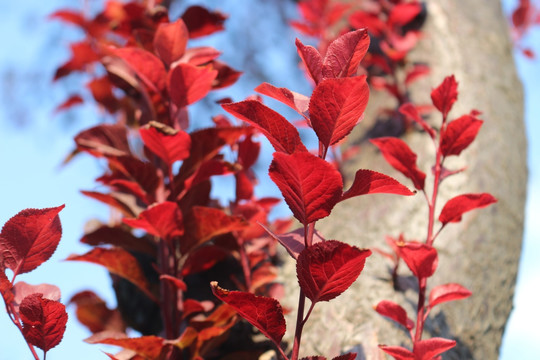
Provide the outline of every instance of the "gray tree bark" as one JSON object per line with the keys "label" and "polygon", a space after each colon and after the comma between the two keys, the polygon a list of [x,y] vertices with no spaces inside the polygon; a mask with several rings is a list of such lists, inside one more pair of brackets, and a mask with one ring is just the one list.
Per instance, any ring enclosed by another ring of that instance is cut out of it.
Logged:
{"label": "gray tree bark", "polygon": [[[485,122],[476,141],[455,162],[446,164],[453,168],[468,166],[466,171],[443,182],[438,203],[437,215],[447,199],[463,193],[489,192],[499,200],[496,205],[467,214],[461,223],[447,226],[435,243],[439,253],[439,267],[435,276],[429,279],[427,288],[450,282],[461,283],[474,293],[470,299],[443,304],[431,314],[423,338],[441,336],[457,340],[458,346],[444,355],[443,359],[497,359],[503,331],[512,306],[512,299],[521,246],[527,178],[522,87],[516,75],[507,26],[499,2],[491,0],[427,0],[428,19],[424,29],[425,36],[412,58],[430,64],[432,77],[414,87],[412,97],[416,103],[430,103],[429,93],[446,75],[454,74],[459,83],[459,97],[451,114],[454,118],[475,109],[482,111]],[[352,288],[331,302],[318,304],[303,333],[301,356],[321,354],[330,357],[355,347],[362,359],[386,359],[385,355],[377,348],[378,344],[411,346],[406,334],[391,322],[378,315],[372,308],[382,299],[392,300],[404,306],[410,315],[414,314],[418,295],[413,288],[400,293],[393,290],[388,269],[390,264],[381,255],[373,254],[368,260],[364,271]],[[330,217],[318,223],[317,227],[327,239],[335,239],[366,248],[385,248],[384,236],[388,235],[397,237],[402,231],[407,239],[425,240],[427,225],[427,209],[422,194],[412,198],[387,195],[370,195],[353,199],[337,206]],[[408,181],[387,165],[382,157],[371,145],[363,143],[360,157],[347,165],[346,171],[350,177],[359,168],[373,169],[396,177],[408,185]],[[434,155],[427,134],[409,133],[403,138],[419,155],[420,167],[428,174]],[[293,262],[289,261],[285,266],[283,278],[287,291],[286,306],[295,309],[297,305],[298,288]],[[388,106],[389,99],[372,91],[369,113],[365,121],[353,135],[351,142],[358,142],[369,127],[368,121],[381,105]],[[287,320],[290,340],[296,315],[293,311]],[[402,263],[400,274],[406,282],[410,273]],[[439,124],[440,119],[433,117],[433,124]]]}

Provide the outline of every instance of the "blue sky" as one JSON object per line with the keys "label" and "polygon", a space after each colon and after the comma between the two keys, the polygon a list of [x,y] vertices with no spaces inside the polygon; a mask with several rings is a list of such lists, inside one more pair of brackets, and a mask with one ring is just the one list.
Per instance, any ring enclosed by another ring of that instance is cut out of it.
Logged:
{"label": "blue sky", "polygon": [[[81,195],[78,190],[95,188],[94,180],[102,171],[100,164],[87,156],[82,156],[61,169],[59,164],[73,146],[72,137],[83,129],[97,123],[99,116],[91,107],[80,107],[62,116],[54,116],[53,109],[65,98],[67,93],[78,88],[80,82],[75,80],[52,85],[50,81],[55,67],[65,61],[68,55],[67,44],[79,35],[56,22],[50,22],[45,17],[56,9],[75,5],[71,0],[21,0],[17,2],[0,1],[0,34],[2,46],[0,53],[0,163],[3,169],[0,184],[0,225],[22,209],[30,207],[39,208],[55,206],[65,203],[66,207],[61,213],[64,234],[60,245],[52,259],[31,273],[17,279],[36,284],[49,281],[61,287],[64,302],[79,290],[93,289],[113,305],[114,299],[108,276],[100,267],[89,264],[62,261],[71,253],[83,253],[88,249],[78,243],[86,222],[93,217],[107,218],[108,209]],[[526,118],[529,140],[529,160],[530,175],[524,248],[514,303],[515,309],[510,319],[502,348],[501,360],[534,360],[540,352],[540,336],[537,328],[540,321],[539,299],[540,265],[536,258],[540,253],[540,226],[537,219],[540,213],[540,144],[534,141],[540,133],[539,117],[540,113],[540,62],[527,60],[518,55],[515,59],[525,87],[526,103]],[[90,334],[74,320],[73,308],[69,308],[70,322],[63,342],[49,353],[48,359],[104,359],[102,347],[81,342]],[[30,359],[30,354],[21,336],[10,322],[4,312],[0,310],[0,359]],[[280,84],[308,93],[307,83],[288,73],[287,67],[269,67],[262,74],[268,78],[281,77],[285,83]],[[251,91],[260,80],[242,79],[243,87],[232,94],[239,99]],[[234,64],[236,54],[229,52],[222,37],[216,47],[224,51],[224,60],[240,68],[242,64]],[[540,54],[540,31],[535,31],[526,41]],[[230,20],[232,30],[241,28],[245,14],[240,12],[233,15]],[[275,52],[269,51],[258,58],[270,64],[289,64],[283,61],[274,61]],[[292,33],[274,33],[265,41],[276,43],[275,39],[292,39]],[[292,49],[290,61],[295,64],[295,53]],[[229,13],[226,2],[222,2],[224,11]],[[505,1],[506,7],[515,1]]]}

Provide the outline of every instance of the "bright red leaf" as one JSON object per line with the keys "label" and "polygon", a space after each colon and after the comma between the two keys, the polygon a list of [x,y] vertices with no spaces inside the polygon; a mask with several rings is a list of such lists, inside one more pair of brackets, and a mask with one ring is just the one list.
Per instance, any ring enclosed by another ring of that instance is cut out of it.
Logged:
{"label": "bright red leaf", "polygon": [[479,193],[477,194],[465,194],[454,197],[447,202],[441,211],[439,217],[439,221],[444,225],[451,222],[460,222],[463,214],[474,209],[486,207],[498,201],[491,194],[485,193]]}
{"label": "bright red leaf", "polygon": [[308,298],[314,303],[321,301],[328,301],[338,296],[351,286],[353,282],[357,279],[363,269],[367,257],[371,255],[371,251],[366,249],[362,249],[334,240],[327,241],[315,244],[303,250],[298,257],[297,262],[297,275],[301,289]]}
{"label": "bright red leaf", "polygon": [[336,79],[332,78],[321,81],[314,89],[309,105],[310,122],[320,141],[326,148],[335,144],[349,134],[362,117],[368,102],[369,96],[369,88],[366,82],[365,76]]}
{"label": "bright red leaf", "polygon": [[309,103],[310,99],[307,96],[297,93],[286,88],[278,88],[265,82],[255,88],[254,90],[264,95],[266,95],[275,99],[290,107],[304,117],[308,111]]}
{"label": "bright red leaf", "polygon": [[349,190],[348,190],[342,194],[341,201],[349,198],[366,194],[381,193],[395,194],[408,196],[415,194],[406,187],[393,178],[383,174],[370,170],[361,169],[356,172],[354,181]]}
{"label": "bright red leaf", "polygon": [[176,130],[160,123],[151,122],[144,127],[139,129],[139,132],[144,143],[152,152],[158,156],[170,167],[174,162],[183,160],[189,156],[191,145],[191,139],[188,133],[180,130]]}
{"label": "bright red leaf", "polygon": [[259,102],[254,100],[246,100],[238,103],[223,104],[222,107],[230,114],[242,120],[247,122],[262,132],[268,139],[275,149],[277,151],[283,152],[291,154],[297,152],[306,152],[307,150],[301,140],[297,129],[282,116],[278,113]]}
{"label": "bright red leaf", "polygon": [[415,356],[415,360],[431,360],[440,354],[452,348],[456,345],[456,341],[448,339],[435,337],[433,338],[422,340],[415,342],[413,351]]}
{"label": "bright red leaf", "polygon": [[411,2],[409,3],[403,3],[395,5],[392,9],[389,16],[388,20],[389,26],[397,26],[401,27],[411,22],[422,10],[422,4],[415,2]]}
{"label": "bright red leaf", "polygon": [[429,297],[429,307],[431,308],[439,304],[446,302],[457,300],[464,299],[472,295],[472,292],[467,289],[461,285],[456,283],[448,283],[450,284],[441,285],[434,287],[431,291]]}
{"label": "bright red leaf", "polygon": [[121,277],[129,281],[135,285],[147,295],[151,299],[155,300],[155,297],[149,289],[149,284],[136,258],[128,252],[120,248],[95,248],[85,254],[81,255],[71,255],[65,260],[76,261],[84,261],[104,266],[108,271]]}
{"label": "bright red leaf", "polygon": [[281,191],[286,202],[296,218],[305,225],[328,216],[334,206],[340,199],[343,185],[341,175],[331,164],[320,158],[307,152],[295,153],[291,155],[276,152],[269,169],[269,173],[271,178]]}
{"label": "bright red leaf", "polygon": [[426,174],[418,168],[416,162],[417,156],[402,139],[391,137],[384,137],[370,140],[370,141],[379,148],[387,162],[397,170],[413,181],[415,188],[422,191],[424,187]]}
{"label": "bright red leaf", "polygon": [[151,335],[149,336],[144,336],[136,338],[126,338],[124,334],[120,334],[110,331],[103,331],[105,332],[98,333],[86,339],[85,342],[92,344],[104,344],[117,346],[134,351],[137,354],[141,356],[145,359],[158,359],[162,349],[166,344],[163,338]]}
{"label": "bright red leaf", "polygon": [[181,63],[170,70],[167,80],[167,86],[171,99],[176,106],[180,108],[185,107],[205,97],[212,88],[212,85],[218,74],[218,71],[209,66],[199,67],[185,63]]}
{"label": "bright red leaf", "polygon": [[211,12],[205,8],[200,6],[190,6],[181,17],[189,30],[189,34],[190,38],[196,38],[208,35],[224,29],[224,22],[228,17],[218,11],[213,11]]}
{"label": "bright red leaf", "polygon": [[2,254],[4,266],[12,270],[15,276],[19,274],[30,272],[49,259],[55,251],[61,238],[62,232],[60,220],[58,214],[66,205],[62,205],[54,208],[36,209],[27,209],[23,210],[8,220],[4,225],[0,234],[0,254]]}
{"label": "bright red leaf", "polygon": [[26,340],[31,344],[41,349],[46,352],[60,343],[64,334],[68,317],[63,304],[59,302],[43,298],[42,294],[33,294],[28,296],[21,302],[19,310],[20,316],[23,323],[23,333]]}
{"label": "bright red leaf", "polygon": [[437,267],[438,261],[438,255],[436,249],[429,245],[415,242],[409,242],[403,245],[399,245],[399,249],[401,257],[406,263],[409,268],[418,279],[427,278],[433,275]]}
{"label": "bright red leaf", "polygon": [[417,360],[414,353],[413,353],[407,349],[399,346],[393,346],[379,345],[379,348],[382,350],[387,354],[391,356],[396,360]]}
{"label": "bright red leaf", "polygon": [[180,59],[184,55],[189,35],[187,27],[182,19],[179,19],[171,23],[163,23],[159,24],[155,33],[154,40],[153,39],[154,50],[167,66],[170,67],[172,63]]}
{"label": "bright red leaf", "polygon": [[406,310],[398,304],[388,300],[384,300],[379,302],[375,308],[375,310],[381,315],[389,318],[393,320],[401,325],[410,331],[414,326],[414,322],[409,318],[408,318]]}
{"label": "bright red leaf", "polygon": [[453,106],[454,103],[457,99],[458,93],[457,88],[458,84],[455,79],[456,78],[452,75],[445,78],[441,84],[436,88],[432,91],[431,95],[432,101],[435,107],[442,113],[444,118],[446,119],[447,115]]}
{"label": "bright red leaf", "polygon": [[162,91],[165,87],[165,83],[167,75],[165,68],[161,60],[153,54],[143,49],[132,47],[126,47],[122,48],[110,49],[111,53],[120,58],[130,67],[149,89],[157,92]]}
{"label": "bright red leaf", "polygon": [[214,295],[235,309],[241,316],[258,329],[278,346],[286,330],[286,326],[282,308],[279,302],[275,299],[267,297],[256,296],[247,292],[233,291],[229,291],[219,287],[217,282],[212,282],[211,285]]}
{"label": "bright red leaf", "polygon": [[471,115],[464,115],[457,119],[450,122],[441,133],[441,141],[440,146],[443,156],[458,155],[473,142],[484,121],[482,121]]}
{"label": "bright red leaf", "polygon": [[339,78],[350,77],[356,74],[359,64],[369,48],[370,39],[366,28],[348,32],[339,37],[330,44],[327,50],[322,67],[322,76],[325,78]]}
{"label": "bright red leaf", "polygon": [[84,101],[82,97],[78,95],[73,95],[63,102],[63,103],[56,107],[55,112],[58,112],[66,110],[76,105],[83,103]]}
{"label": "bright red leaf", "polygon": [[298,53],[306,68],[310,76],[313,80],[315,84],[318,84],[322,77],[323,58],[317,49],[312,46],[308,45],[304,45],[299,39],[296,39],[296,45]]}
{"label": "bright red leaf", "polygon": [[132,227],[142,229],[150,234],[169,241],[173,237],[182,235],[184,232],[184,228],[182,214],[176,202],[165,201],[154,205],[145,210],[139,214],[138,218],[134,219],[124,218],[123,222]]}

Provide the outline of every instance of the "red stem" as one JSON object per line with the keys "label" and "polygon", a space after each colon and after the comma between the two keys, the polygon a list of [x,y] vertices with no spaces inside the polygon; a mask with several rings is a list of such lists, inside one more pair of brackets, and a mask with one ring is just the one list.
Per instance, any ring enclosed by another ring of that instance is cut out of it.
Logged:
{"label": "red stem", "polygon": [[243,241],[240,245],[240,249],[241,263],[247,291],[251,291],[252,282],[251,279],[251,273],[250,269],[249,262],[245,248],[245,244]]}
{"label": "red stem", "polygon": [[419,281],[419,294],[417,308],[417,318],[416,331],[414,341],[414,343],[420,341],[422,336],[424,325],[425,320],[424,316],[425,308],[425,297],[427,281],[427,278],[420,278]]}
{"label": "red stem", "polygon": [[[23,330],[20,323],[19,322],[16,317],[16,313],[12,307],[7,305],[9,304],[5,304],[6,308],[6,312],[8,313],[10,319],[13,323],[19,330],[31,352],[35,360],[39,360],[39,358],[37,354],[33,345],[28,342],[24,336]],[[45,354],[44,356],[44,360],[45,360]]]}

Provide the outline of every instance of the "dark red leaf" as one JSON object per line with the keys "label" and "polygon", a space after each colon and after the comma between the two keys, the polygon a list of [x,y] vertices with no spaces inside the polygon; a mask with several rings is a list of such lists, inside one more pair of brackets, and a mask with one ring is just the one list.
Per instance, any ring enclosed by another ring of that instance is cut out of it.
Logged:
{"label": "dark red leaf", "polygon": [[42,294],[33,294],[28,296],[21,302],[19,310],[21,319],[23,323],[23,334],[28,343],[38,347],[46,352],[60,343],[64,334],[68,317],[63,304],[59,302],[43,298]]}
{"label": "dark red leaf", "polygon": [[322,78],[323,59],[321,55],[317,49],[312,46],[308,45],[304,45],[299,39],[296,39],[296,45],[298,53],[306,68],[308,73],[316,85]]}
{"label": "dark red leaf", "polygon": [[108,271],[126,279],[134,284],[150,298],[155,300],[155,296],[150,292],[148,282],[136,258],[128,252],[120,248],[95,248],[85,254],[81,255],[71,255],[65,260],[76,261],[84,261],[104,266]]}
{"label": "dark red leaf", "polygon": [[170,70],[168,77],[167,86],[171,99],[177,107],[181,108],[189,105],[205,97],[212,88],[212,85],[218,74],[218,71],[209,66],[200,67],[185,63],[181,63]]}
{"label": "dark red leaf", "polygon": [[185,291],[187,290],[187,286],[185,282],[182,280],[173,276],[164,274],[165,275],[160,275],[160,279],[168,281],[174,285],[174,286],[183,291]]}
{"label": "dark red leaf", "polygon": [[467,289],[461,285],[456,283],[448,283],[450,284],[441,285],[434,287],[431,291],[429,297],[429,305],[431,308],[439,304],[446,302],[457,300],[464,299],[472,295],[472,292]]}
{"label": "dark red leaf", "polygon": [[58,214],[66,205],[62,205],[54,208],[38,209],[27,209],[23,210],[8,220],[4,225],[0,234],[0,253],[3,258],[3,266],[12,270],[15,276],[19,274],[30,272],[49,259],[55,251],[61,238],[62,232],[60,220]]}
{"label": "dark red leaf", "polygon": [[113,193],[107,194],[91,191],[80,191],[84,195],[102,202],[115,208],[123,214],[128,217],[135,217],[137,212],[131,205],[135,204],[128,204],[129,201],[126,201],[125,197],[121,196],[126,194]]}
{"label": "dark red leaf", "polygon": [[314,89],[309,105],[310,122],[320,141],[326,148],[335,144],[349,134],[362,117],[368,102],[369,96],[369,88],[366,82],[365,76],[337,79],[332,78],[321,81]]}
{"label": "dark red leaf", "polygon": [[162,349],[166,344],[163,338],[151,335],[149,336],[144,336],[136,338],[127,338],[125,335],[110,331],[103,331],[105,332],[98,333],[84,340],[86,342],[92,344],[104,344],[117,346],[131,350],[145,359],[158,359]]}
{"label": "dark red leaf", "polygon": [[279,346],[281,340],[286,330],[286,326],[282,308],[279,302],[275,299],[267,297],[257,296],[247,292],[235,291],[229,291],[219,287],[217,282],[213,281],[211,285],[214,295],[232,307],[245,319],[254,326],[258,328],[263,334]]}
{"label": "dark red leaf", "polygon": [[413,181],[415,188],[419,190],[423,190],[425,181],[426,174],[418,168],[416,162],[417,156],[409,147],[405,142],[400,139],[392,137],[385,137],[369,140],[379,148],[387,162],[397,170]]}
{"label": "dark red leaf", "polygon": [[55,112],[60,112],[68,109],[76,105],[83,103],[83,100],[81,96],[77,95],[73,95],[63,102],[63,103],[56,107]]}
{"label": "dark red leaf", "polygon": [[431,95],[432,101],[435,107],[442,113],[444,118],[446,119],[447,115],[453,106],[454,102],[457,100],[458,92],[457,90],[458,84],[456,81],[454,75],[446,77],[440,85],[432,91]]}
{"label": "dark red leaf", "polygon": [[458,155],[471,144],[474,140],[483,123],[484,122],[471,115],[464,115],[457,119],[450,122],[441,133],[441,141],[440,146],[443,156]]}
{"label": "dark red leaf", "polygon": [[139,214],[138,218],[132,219],[124,218],[123,222],[132,227],[142,229],[149,233],[162,239],[170,240],[173,237],[182,235],[184,232],[184,228],[182,214],[176,202],[165,201],[154,205],[145,210]]}
{"label": "dark red leaf", "polygon": [[182,17],[189,31],[190,38],[195,38],[205,36],[224,29],[223,23],[228,17],[218,11],[209,12],[206,8],[199,6],[190,6],[185,12]]}
{"label": "dark red leaf", "polygon": [[326,360],[326,357],[322,356],[310,356],[306,357],[304,357],[300,360]]}
{"label": "dark red leaf", "polygon": [[418,111],[415,106],[411,103],[407,103],[402,105],[399,109],[400,113],[411,119],[419,124],[430,136],[433,140],[435,138],[436,134],[435,130],[419,115]]}
{"label": "dark red leaf", "polygon": [[278,88],[265,82],[255,88],[254,90],[264,95],[266,95],[275,99],[290,107],[304,117],[307,114],[310,100],[307,96],[297,93],[286,88]]}
{"label": "dark red leaf", "polygon": [[369,48],[370,39],[366,28],[348,32],[334,40],[328,47],[322,66],[322,76],[325,78],[340,78],[352,76],[356,74],[360,63]]}
{"label": "dark red leaf", "polygon": [[408,319],[407,313],[405,309],[399,305],[391,301],[387,300],[382,300],[384,301],[379,302],[375,308],[375,310],[381,315],[389,318],[393,320],[406,328],[410,330],[414,327],[414,323],[409,317]]}
{"label": "dark red leaf", "polygon": [[130,67],[149,89],[157,92],[162,91],[165,87],[167,75],[165,68],[161,60],[153,54],[143,49],[132,47],[123,47],[125,48],[110,49],[111,53],[120,58]]}
{"label": "dark red leaf", "polygon": [[307,152],[295,153],[291,155],[276,152],[269,169],[269,173],[271,178],[281,191],[286,202],[296,218],[305,225],[328,216],[334,206],[340,199],[343,185],[341,175],[331,164],[320,158]]}
{"label": "dark red leaf", "polygon": [[106,156],[121,156],[130,154],[130,150],[127,135],[127,129],[125,125],[110,124],[103,124],[85,130],[79,133],[74,139],[79,149],[86,151],[97,157]]}
{"label": "dark red leaf", "polygon": [[429,245],[421,243],[411,242],[404,244],[398,244],[401,257],[406,263],[409,268],[417,278],[421,279],[423,278],[427,278],[433,275],[437,267],[438,261],[438,255],[436,249]]}
{"label": "dark red leaf", "polygon": [[176,161],[183,160],[189,156],[189,152],[191,145],[191,140],[189,134],[181,130],[174,129],[164,124],[153,121],[151,121],[143,127],[138,130],[144,143],[151,151],[162,159],[166,164],[170,166]]}
{"label": "dark red leaf", "polygon": [[415,342],[413,351],[415,356],[415,359],[420,360],[431,360],[440,354],[452,348],[456,345],[456,341],[448,339],[436,337]]}
{"label": "dark red leaf", "polygon": [[348,190],[342,194],[341,201],[353,197],[366,194],[381,193],[395,194],[408,196],[415,194],[406,187],[393,178],[383,174],[369,170],[361,169],[356,172],[354,181],[349,190]]}
{"label": "dark red leaf", "polygon": [[351,286],[358,277],[363,269],[367,257],[371,255],[371,251],[366,249],[362,249],[334,240],[331,240],[315,244],[303,250],[298,257],[297,262],[297,275],[301,289],[308,298],[314,303],[321,301],[328,301],[338,296]]}
{"label": "dark red leaf", "polygon": [[76,306],[76,314],[78,321],[89,329],[93,333],[109,330],[115,331],[124,332],[126,327],[118,310],[112,310],[108,308],[104,300],[103,300],[92,291],[86,290],[76,294],[70,299],[69,304],[74,303]]}
{"label": "dark red leaf", "polygon": [[346,353],[348,354],[341,355],[333,358],[332,360],[355,360],[357,356],[357,354],[355,353]]}
{"label": "dark red leaf", "polygon": [[235,83],[242,74],[242,72],[237,71],[226,64],[220,61],[216,60],[212,60],[210,63],[213,69],[217,70],[218,73],[215,79],[212,83],[212,89],[214,90],[223,88],[231,85]]}
{"label": "dark red leaf", "polygon": [[398,346],[393,346],[379,345],[379,348],[392,357],[397,360],[417,360],[415,356],[412,352],[405,348]]}
{"label": "dark red leaf", "polygon": [[301,140],[297,129],[282,116],[278,113],[267,107],[258,101],[252,100],[247,100],[237,103],[223,104],[222,107],[230,114],[252,125],[261,131],[268,139],[277,151],[283,152],[291,154],[297,152],[306,152],[307,150]]}
{"label": "dark red leaf", "polygon": [[217,263],[223,260],[230,255],[227,251],[217,246],[209,245],[211,246],[203,246],[191,252],[189,256],[182,266],[181,275],[185,277],[185,276],[197,273],[203,271],[207,270],[212,267]]}
{"label": "dark red leaf", "polygon": [[180,59],[184,55],[189,35],[187,27],[182,19],[179,19],[172,23],[162,23],[158,25],[153,41],[154,49],[157,54],[169,68],[172,63]]}
{"label": "dark red leaf", "polygon": [[491,194],[485,193],[480,193],[478,194],[465,194],[454,197],[447,202],[441,211],[439,217],[439,221],[444,225],[451,222],[460,222],[463,214],[474,209],[486,207],[498,201]]}

